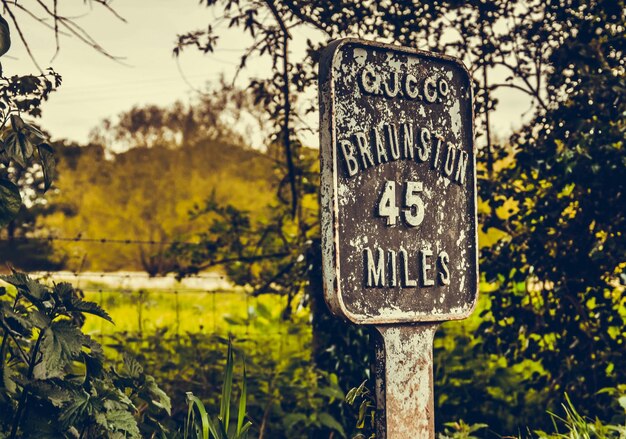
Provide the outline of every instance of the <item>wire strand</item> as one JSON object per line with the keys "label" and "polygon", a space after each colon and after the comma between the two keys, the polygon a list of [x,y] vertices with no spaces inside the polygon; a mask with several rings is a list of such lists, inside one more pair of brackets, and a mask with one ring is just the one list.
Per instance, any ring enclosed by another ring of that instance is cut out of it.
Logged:
{"label": "wire strand", "polygon": [[0,238],[0,242],[14,242],[18,241],[25,242],[31,241],[48,242],[58,241],[63,242],[80,242],[106,244],[137,245],[178,245],[182,244],[187,245],[198,245],[201,243],[189,241],[180,241],[176,240],[168,241],[144,240],[126,239],[96,238],[85,238],[80,236],[74,237],[62,237],[49,236],[45,237],[15,237],[11,239],[5,238]]}

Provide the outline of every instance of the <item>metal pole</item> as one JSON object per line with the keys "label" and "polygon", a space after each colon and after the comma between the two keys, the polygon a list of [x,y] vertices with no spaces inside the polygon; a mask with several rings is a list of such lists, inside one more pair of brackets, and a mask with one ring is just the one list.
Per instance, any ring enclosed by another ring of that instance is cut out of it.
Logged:
{"label": "metal pole", "polygon": [[433,338],[439,323],[424,323],[422,324],[386,326],[376,326],[374,341],[375,350],[374,367],[376,386],[377,416],[377,439],[434,439],[433,350]]}

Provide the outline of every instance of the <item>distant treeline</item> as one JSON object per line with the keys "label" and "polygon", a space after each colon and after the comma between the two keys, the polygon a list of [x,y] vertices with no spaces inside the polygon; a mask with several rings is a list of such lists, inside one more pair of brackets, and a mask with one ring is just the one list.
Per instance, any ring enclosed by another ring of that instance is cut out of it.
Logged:
{"label": "distant treeline", "polygon": [[[275,189],[278,184],[275,168],[280,159],[277,146],[254,148],[244,140],[255,136],[264,137],[261,125],[248,123],[254,116],[249,107],[245,115],[246,124],[241,123],[245,106],[241,103],[232,111],[227,111],[223,92],[193,106],[174,105],[170,108],[149,107],[135,108],[121,115],[116,123],[104,121],[94,133],[91,144],[84,145],[63,141],[52,144],[57,154],[59,176],[54,189],[43,198],[34,192],[33,201],[10,226],[0,232],[0,259],[23,269],[118,270],[143,270],[153,274],[168,271],[172,263],[168,253],[168,242],[185,239],[206,228],[210,219],[191,212],[197,211],[210,199],[221,204],[229,204],[260,216],[275,198]],[[30,241],[23,238],[47,236],[142,240],[160,242],[165,244],[110,243],[106,247],[97,242]],[[38,170],[33,169],[30,173],[36,177]]]}

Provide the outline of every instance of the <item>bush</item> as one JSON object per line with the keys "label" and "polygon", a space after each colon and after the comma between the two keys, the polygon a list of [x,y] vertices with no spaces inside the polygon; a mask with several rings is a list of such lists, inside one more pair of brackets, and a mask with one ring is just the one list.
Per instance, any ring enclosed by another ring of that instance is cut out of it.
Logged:
{"label": "bush", "polygon": [[128,355],[116,366],[107,362],[101,345],[80,330],[86,313],[111,321],[109,315],[95,303],[84,301],[79,292],[66,282],[47,287],[21,273],[14,273],[0,278],[14,287],[10,291],[0,286],[0,437],[75,438],[79,437],[136,438],[146,435],[165,437],[166,431],[156,419],[157,414],[170,412],[170,399],[157,385],[154,378],[144,373],[143,368]]}
{"label": "bush", "polygon": [[[286,346],[281,352],[276,345],[281,341],[274,337],[252,340],[243,336],[232,336],[235,357],[246,359],[247,417],[252,423],[250,437],[278,439],[292,439],[314,437],[328,437],[333,430],[336,437],[346,437],[343,426],[330,412],[330,407],[341,407],[344,396],[336,375],[317,370],[311,363],[309,348]],[[213,334],[191,333],[179,337],[169,336],[165,329],[152,334],[116,333],[112,342],[108,344],[109,348],[136,356],[172,398],[172,415],[170,419],[160,418],[160,422],[166,422],[169,430],[182,432],[187,414],[187,393],[191,392],[201,398],[208,413],[220,413],[220,399],[222,384],[227,363],[228,338]],[[232,401],[240,399],[241,387],[233,387]],[[233,366],[235,375],[243,374],[242,364],[238,363]],[[294,333],[305,328],[296,325],[291,329]]]}

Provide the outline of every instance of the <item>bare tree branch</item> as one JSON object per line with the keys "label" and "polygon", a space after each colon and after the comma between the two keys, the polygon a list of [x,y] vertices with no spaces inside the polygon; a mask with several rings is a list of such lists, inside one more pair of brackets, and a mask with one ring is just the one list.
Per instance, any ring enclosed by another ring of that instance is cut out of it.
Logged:
{"label": "bare tree branch", "polygon": [[[15,0],[0,0],[0,2],[5,12],[9,15],[28,54],[38,70],[43,73],[43,71],[35,58],[28,41],[28,39],[20,26],[13,10],[19,10],[53,31],[55,40],[55,52],[53,59],[57,56],[60,50],[60,36],[73,36],[103,55],[117,62],[121,62],[122,58],[113,55],[101,46],[98,43],[92,36],[71,17],[60,14],[58,10],[58,0],[53,0],[51,6],[42,0],[35,0],[35,4],[42,8],[45,13],[53,22],[52,24],[48,23],[45,17],[37,16],[31,9]],[[90,2],[95,3],[112,13],[115,17],[123,22],[127,22],[109,4],[108,0],[90,0]]]}

